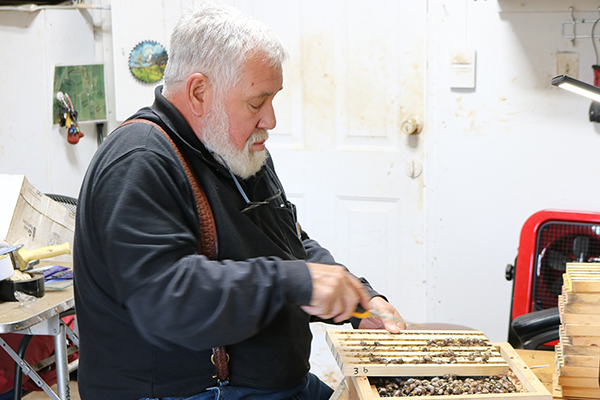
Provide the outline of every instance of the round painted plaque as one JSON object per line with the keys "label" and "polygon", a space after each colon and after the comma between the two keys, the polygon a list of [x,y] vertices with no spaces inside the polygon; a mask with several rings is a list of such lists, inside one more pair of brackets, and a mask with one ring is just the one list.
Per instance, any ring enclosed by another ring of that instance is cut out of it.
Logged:
{"label": "round painted plaque", "polygon": [[129,68],[133,76],[140,81],[146,83],[153,83],[162,79],[168,58],[166,50],[163,46],[155,41],[142,41],[131,51],[129,59]]}

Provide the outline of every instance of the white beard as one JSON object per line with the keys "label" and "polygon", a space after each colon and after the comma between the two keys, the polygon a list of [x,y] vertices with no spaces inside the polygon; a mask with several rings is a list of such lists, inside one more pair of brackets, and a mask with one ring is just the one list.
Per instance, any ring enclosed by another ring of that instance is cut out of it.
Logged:
{"label": "white beard", "polygon": [[[203,143],[207,149],[223,158],[233,173],[237,176],[246,179],[254,175],[261,169],[265,162],[267,157],[267,152],[263,150],[250,152],[249,148],[255,143],[268,139],[268,131],[257,128],[251,135],[246,142],[244,148],[240,150],[235,147],[230,138],[229,129],[229,119],[221,101],[216,101],[207,118],[205,126],[203,128]],[[221,161],[217,156],[217,161]]]}

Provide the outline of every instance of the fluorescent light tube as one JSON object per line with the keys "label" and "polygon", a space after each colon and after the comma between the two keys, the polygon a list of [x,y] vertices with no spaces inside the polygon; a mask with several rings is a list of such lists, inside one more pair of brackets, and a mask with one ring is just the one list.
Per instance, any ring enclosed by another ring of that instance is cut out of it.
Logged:
{"label": "fluorescent light tube", "polygon": [[600,102],[600,88],[570,77],[566,75],[560,75],[553,78],[551,82],[552,85],[565,89],[596,101]]}

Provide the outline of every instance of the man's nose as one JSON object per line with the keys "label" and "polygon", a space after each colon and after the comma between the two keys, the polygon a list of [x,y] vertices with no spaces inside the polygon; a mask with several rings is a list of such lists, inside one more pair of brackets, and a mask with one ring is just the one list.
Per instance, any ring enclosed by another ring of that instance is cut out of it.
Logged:
{"label": "man's nose", "polygon": [[263,108],[263,114],[260,119],[256,127],[260,129],[270,130],[274,129],[276,125],[276,118],[274,110],[272,103],[269,102],[269,104],[266,104]]}

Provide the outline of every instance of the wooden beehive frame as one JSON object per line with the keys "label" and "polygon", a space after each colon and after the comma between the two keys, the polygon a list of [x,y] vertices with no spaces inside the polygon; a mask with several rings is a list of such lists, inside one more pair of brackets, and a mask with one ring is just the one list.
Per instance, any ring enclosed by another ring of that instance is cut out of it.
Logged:
{"label": "wooden beehive frame", "polygon": [[581,352],[578,345],[571,349],[570,342],[570,338],[564,334],[564,327],[560,328],[561,339],[555,348],[555,356],[556,360],[557,376],[571,376],[594,377],[598,382],[600,361],[600,355],[592,353]]}
{"label": "wooden beehive frame", "polygon": [[566,272],[563,276],[563,285],[567,292],[600,292],[600,264],[596,263],[569,263],[566,267]]}
{"label": "wooden beehive frame", "polygon": [[566,355],[562,353],[565,347],[562,338],[555,348],[556,365],[557,371],[553,384],[554,391],[565,397],[590,398],[600,398],[600,389],[598,389],[598,376],[599,372],[600,356],[596,355]]}
{"label": "wooden beehive frame", "polygon": [[441,376],[445,374],[453,374],[459,376],[487,376],[512,372],[518,379],[526,391],[517,393],[426,396],[418,396],[425,400],[485,400],[504,399],[527,400],[552,400],[552,396],[514,350],[508,343],[490,343],[485,347],[486,351],[492,351],[495,355],[491,364],[458,363],[454,364],[387,364],[383,365],[371,363],[364,353],[372,349],[363,350],[364,345],[359,342],[377,341],[381,344],[375,347],[380,355],[394,354],[403,347],[409,347],[418,350],[421,345],[431,339],[443,339],[449,337],[475,337],[488,339],[479,331],[403,331],[398,334],[391,334],[381,330],[356,330],[344,331],[328,330],[327,340],[344,376],[349,400],[377,400],[381,399],[375,386],[370,384],[368,377],[399,376],[406,377]]}
{"label": "wooden beehive frame", "polygon": [[[391,334],[384,330],[328,330],[327,341],[342,372],[345,376],[435,376],[450,373],[460,376],[488,376],[508,373],[508,366],[497,348],[491,345],[485,335],[478,331],[417,331],[407,330],[397,334]],[[435,347],[428,344],[430,340],[443,340],[447,338],[462,339],[477,339],[484,340],[487,344],[483,346],[449,346]],[[442,364],[429,363],[416,364],[412,361],[428,355],[446,362]],[[480,353],[488,352],[492,355],[485,363],[481,363],[479,357],[473,361],[468,359],[468,355],[475,352]],[[448,357],[441,357],[439,354],[450,350],[457,354],[456,363],[448,364]],[[378,357],[389,361],[403,359],[403,364],[372,362],[373,357]]]}
{"label": "wooden beehive frame", "polygon": [[562,295],[566,303],[575,303],[599,307],[600,305],[600,293],[594,293],[578,292],[568,291],[564,284],[562,290]]}

